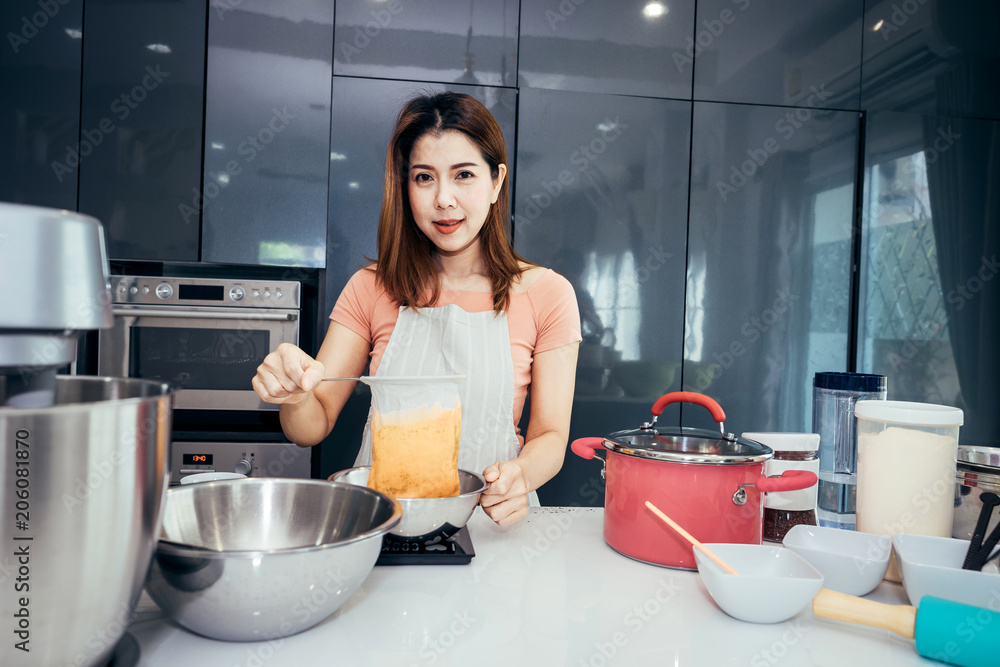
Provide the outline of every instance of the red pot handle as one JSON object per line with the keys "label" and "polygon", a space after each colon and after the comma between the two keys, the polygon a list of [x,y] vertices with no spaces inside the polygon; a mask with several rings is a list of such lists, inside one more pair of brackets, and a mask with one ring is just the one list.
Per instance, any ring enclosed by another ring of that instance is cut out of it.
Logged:
{"label": "red pot handle", "polygon": [[716,422],[723,423],[726,418],[725,413],[721,406],[713,399],[706,395],[695,392],[685,391],[678,391],[665,394],[658,399],[653,405],[651,410],[654,417],[659,417],[667,406],[673,403],[682,402],[687,402],[696,404],[707,408]]}
{"label": "red pot handle", "polygon": [[788,470],[783,472],[780,476],[770,477],[763,477],[757,481],[755,485],[758,490],[762,492],[771,492],[794,491],[808,488],[817,483],[817,476],[813,471],[799,470]]}
{"label": "red pot handle", "polygon": [[603,449],[603,438],[599,437],[587,437],[574,440],[570,446],[571,451],[581,458],[589,460],[595,458],[597,449]]}

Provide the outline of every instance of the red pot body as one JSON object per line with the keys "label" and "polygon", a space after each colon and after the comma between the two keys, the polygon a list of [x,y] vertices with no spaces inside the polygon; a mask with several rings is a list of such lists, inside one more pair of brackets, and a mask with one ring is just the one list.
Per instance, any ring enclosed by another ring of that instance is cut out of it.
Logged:
{"label": "red pot body", "polygon": [[746,487],[746,504],[736,505],[732,498],[742,484],[755,484],[763,475],[763,463],[691,464],[637,457],[606,450],[606,486],[604,536],[610,546],[624,555],[647,563],[685,569],[696,569],[692,545],[646,508],[644,502],[650,501],[701,542],[761,544],[762,539],[763,509],[762,493],[752,486]]}

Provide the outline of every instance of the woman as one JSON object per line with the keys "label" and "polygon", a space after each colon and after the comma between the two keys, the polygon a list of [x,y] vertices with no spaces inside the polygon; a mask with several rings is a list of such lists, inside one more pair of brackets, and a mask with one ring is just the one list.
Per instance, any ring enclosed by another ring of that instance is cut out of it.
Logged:
{"label": "woman", "polygon": [[[466,375],[462,405],[464,426],[458,464],[461,469],[481,470],[489,486],[480,501],[485,513],[502,526],[525,517],[531,494],[561,469],[568,436],[580,327],[578,308],[572,287],[563,276],[518,257],[508,240],[509,184],[505,144],[499,127],[489,111],[473,97],[452,92],[411,99],[400,112],[387,152],[385,184],[377,238],[377,264],[359,270],[346,285],[331,315],[331,324],[316,359],[285,343],[265,358],[252,382],[262,400],[279,404],[284,434],[301,446],[315,445],[328,435],[353,389],[353,383],[319,381],[324,377],[358,377],[371,363],[371,375],[387,376],[459,373]],[[371,463],[370,413],[357,466]],[[531,384],[530,422],[523,437],[516,428]]]}

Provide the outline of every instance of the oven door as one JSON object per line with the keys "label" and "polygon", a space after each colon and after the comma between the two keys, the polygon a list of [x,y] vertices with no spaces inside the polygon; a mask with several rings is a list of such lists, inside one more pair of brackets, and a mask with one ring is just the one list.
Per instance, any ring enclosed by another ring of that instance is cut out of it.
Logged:
{"label": "oven door", "polygon": [[208,307],[160,307],[115,305],[113,329],[101,331],[98,358],[98,374],[106,376],[144,378],[168,383],[177,390],[173,407],[183,409],[241,410],[275,410],[278,406],[261,401],[252,388],[251,381],[264,357],[282,343],[299,344],[299,311],[292,309],[243,309]]}

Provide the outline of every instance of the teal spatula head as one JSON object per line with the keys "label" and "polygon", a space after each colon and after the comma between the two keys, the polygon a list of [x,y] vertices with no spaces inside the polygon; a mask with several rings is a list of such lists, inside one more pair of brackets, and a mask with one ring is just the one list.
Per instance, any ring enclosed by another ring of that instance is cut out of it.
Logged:
{"label": "teal spatula head", "polygon": [[963,667],[996,667],[1000,662],[1000,612],[923,595],[918,608],[915,631],[916,649],[924,657]]}

